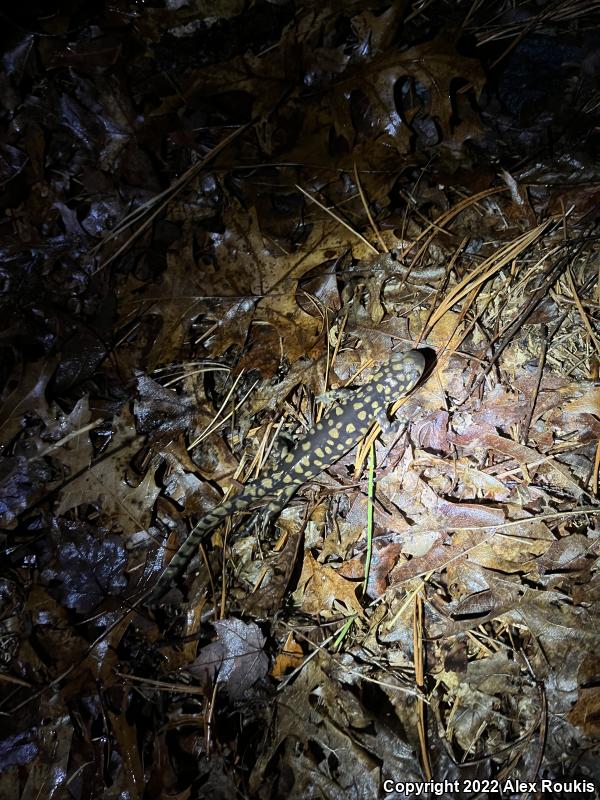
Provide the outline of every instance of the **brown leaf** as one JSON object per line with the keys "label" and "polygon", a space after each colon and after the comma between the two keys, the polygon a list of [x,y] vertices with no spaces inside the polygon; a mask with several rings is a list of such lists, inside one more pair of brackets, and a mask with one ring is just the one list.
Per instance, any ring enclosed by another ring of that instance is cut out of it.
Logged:
{"label": "brown leaf", "polygon": [[138,399],[135,400],[133,412],[136,419],[137,428],[140,432],[148,435],[150,442],[163,438],[171,439],[181,433],[185,433],[191,428],[195,415],[195,405],[193,399],[179,394],[172,390],[162,386],[145,375],[140,375],[137,380]]}
{"label": "brown leaf", "polygon": [[26,415],[32,413],[44,420],[48,415],[48,406],[45,396],[47,385],[56,367],[58,358],[48,359],[27,364],[18,376],[12,377],[7,383],[0,396],[0,443],[8,443],[21,430]]}
{"label": "brown leaf", "polygon": [[[67,469],[69,477],[90,465],[93,451],[91,440],[87,430],[79,435],[79,431],[86,428],[91,418],[88,397],[82,397],[75,405],[69,414],[58,414],[51,420],[47,421],[46,429],[43,434],[43,441],[45,445],[48,440],[52,443],[42,448],[63,464]],[[62,442],[58,448],[52,445],[58,440]]]}
{"label": "brown leaf", "polygon": [[299,667],[302,663],[305,657],[302,648],[294,638],[293,634],[290,632],[284,644],[276,657],[270,674],[277,680],[281,680],[287,673]]}
{"label": "brown leaf", "polygon": [[133,426],[133,420],[126,407],[115,423],[115,431],[109,449],[101,455],[98,460],[67,484],[60,493],[57,514],[62,516],[69,510],[83,503],[97,504],[105,520],[111,524],[128,532],[137,528],[146,528],[150,522],[154,503],[160,491],[154,479],[155,468],[148,471],[142,480],[133,488],[128,483],[129,464],[140,445],[140,439]]}
{"label": "brown leaf", "polygon": [[122,708],[118,714],[107,708],[108,719],[110,723],[111,729],[115,736],[119,754],[123,762],[123,776],[128,785],[131,797],[139,797],[144,791],[144,771],[141,760],[140,750],[138,744],[138,730],[132,720],[128,719],[126,712],[127,708]]}
{"label": "brown leaf", "polygon": [[329,566],[319,564],[308,550],[305,554],[302,572],[295,595],[302,608],[306,613],[315,615],[326,614],[331,614],[337,602],[342,603],[349,612],[353,612],[362,617],[365,613],[356,597],[357,583],[346,580]]}
{"label": "brown leaf", "polygon": [[592,738],[597,738],[600,734],[600,688],[596,687],[583,687],[579,689],[577,701],[571,710],[568,715],[569,722],[573,725],[582,730],[585,736]]}

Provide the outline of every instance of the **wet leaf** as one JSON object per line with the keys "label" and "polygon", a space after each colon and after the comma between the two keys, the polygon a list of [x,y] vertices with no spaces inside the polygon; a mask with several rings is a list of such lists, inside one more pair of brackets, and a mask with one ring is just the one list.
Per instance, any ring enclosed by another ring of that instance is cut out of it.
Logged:
{"label": "wet leaf", "polygon": [[133,425],[133,421],[128,412],[124,412],[115,424],[115,431],[108,450],[86,469],[72,480],[61,490],[59,503],[56,513],[61,516],[67,511],[84,503],[91,503],[96,505],[106,521],[124,531],[146,527],[150,519],[153,504],[160,490],[155,481],[153,471],[149,471],[136,486],[131,486],[127,481],[130,462],[139,447],[140,441]]}
{"label": "wet leaf", "polygon": [[[90,611],[109,595],[118,594],[123,590],[127,582],[124,572],[127,562],[126,554],[119,539],[115,537],[94,535],[84,526],[63,521],[55,537],[52,560],[42,571],[42,579],[57,592],[62,604],[83,614]],[[48,564],[49,553],[43,559]]]}
{"label": "wet leaf", "polygon": [[26,415],[32,413],[42,419],[46,418],[48,411],[48,404],[45,394],[49,380],[56,367],[56,359],[49,359],[40,363],[34,363],[24,366],[20,374],[14,377],[7,383],[2,391],[0,410],[0,436],[3,443],[9,442],[19,431],[23,426]]}
{"label": "wet leaf", "polygon": [[208,692],[211,685],[215,683],[223,685],[231,699],[239,699],[251,688],[266,677],[268,666],[268,658],[264,651],[265,639],[259,627],[253,623],[248,624],[234,618],[213,623],[217,634],[217,640],[204,647],[194,662],[185,668],[198,679]]}

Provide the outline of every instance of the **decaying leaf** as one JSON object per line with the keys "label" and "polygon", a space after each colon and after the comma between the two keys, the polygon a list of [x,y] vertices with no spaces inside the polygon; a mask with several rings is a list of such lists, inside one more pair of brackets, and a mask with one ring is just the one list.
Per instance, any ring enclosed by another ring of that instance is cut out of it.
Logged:
{"label": "decaying leaf", "polygon": [[311,614],[331,614],[338,603],[348,612],[352,612],[361,616],[364,614],[356,595],[357,584],[342,577],[329,566],[319,564],[308,551],[305,555],[302,573],[299,579],[296,594],[297,599],[304,611]]}
{"label": "decaying leaf", "polygon": [[281,652],[279,653],[271,670],[272,676],[276,679],[282,679],[288,670],[299,668],[304,659],[302,648],[293,638],[292,634],[290,634],[284,645]]}
{"label": "decaying leaf", "polygon": [[133,419],[126,410],[116,423],[113,437],[107,451],[86,469],[69,482],[61,491],[56,514],[61,515],[84,502],[96,505],[102,516],[108,523],[125,531],[146,527],[150,519],[153,504],[160,490],[155,481],[154,471],[150,470],[136,486],[129,485],[127,481],[130,462],[140,446],[140,439],[133,426]]}
{"label": "decaying leaf", "polygon": [[32,413],[44,420],[48,414],[48,406],[45,394],[48,382],[56,367],[56,359],[48,359],[41,363],[35,362],[30,364],[23,368],[21,372],[10,380],[4,387],[0,399],[0,440],[4,443],[9,442],[21,428],[27,415]]}
{"label": "decaying leaf", "polygon": [[214,627],[217,633],[217,639],[203,648],[194,662],[185,668],[198,679],[207,692],[216,683],[223,685],[231,699],[239,699],[250,689],[265,678],[268,670],[268,659],[264,651],[265,639],[259,627],[254,623],[248,624],[234,618],[215,622]]}
{"label": "decaying leaf", "polygon": [[[317,791],[323,795],[359,797],[376,796],[383,781],[394,775],[402,775],[404,780],[421,780],[420,773],[413,760],[413,751],[393,713],[379,714],[367,705],[351,686],[338,684],[335,664],[328,664],[327,656],[318,656],[308,662],[293,684],[286,687],[277,702],[273,733],[267,746],[252,770],[250,785],[252,792],[266,784],[275,793],[281,793],[282,779],[286,778],[288,797],[302,798]],[[347,664],[340,671],[348,676]],[[336,753],[335,762],[331,761],[331,753]],[[369,689],[365,686],[365,701]]]}
{"label": "decaying leaf", "polygon": [[126,555],[118,538],[113,536],[93,535],[88,526],[62,521],[54,532],[52,551],[42,554],[42,563],[44,567],[41,574],[43,581],[57,592],[64,605],[83,614],[88,613],[110,594],[116,594],[123,590],[127,583],[124,572],[127,562]]}

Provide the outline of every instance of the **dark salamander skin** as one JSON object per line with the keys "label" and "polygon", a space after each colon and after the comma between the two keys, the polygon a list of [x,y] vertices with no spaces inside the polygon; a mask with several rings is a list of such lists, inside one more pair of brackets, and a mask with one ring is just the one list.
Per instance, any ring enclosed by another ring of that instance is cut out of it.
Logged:
{"label": "dark salamander skin", "polygon": [[425,368],[425,358],[419,350],[411,350],[403,354],[393,354],[389,361],[380,367],[368,382],[358,388],[334,393],[341,398],[291,451],[287,454],[264,476],[246,485],[241,493],[218,506],[200,520],[179,548],[162,574],[146,602],[156,602],[187,567],[201,541],[224,520],[236,512],[244,511],[262,498],[275,495],[275,499],[266,506],[264,513],[267,519],[272,519],[282,510],[299,487],[319,474],[346,454],[366,435],[375,418],[385,427],[389,426],[387,411],[391,404],[408,393],[418,383]]}

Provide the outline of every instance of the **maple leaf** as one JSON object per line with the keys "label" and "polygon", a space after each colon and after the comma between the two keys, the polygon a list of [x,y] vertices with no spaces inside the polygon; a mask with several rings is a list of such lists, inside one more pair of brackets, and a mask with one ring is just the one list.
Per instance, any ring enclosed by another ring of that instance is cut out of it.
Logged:
{"label": "maple leaf", "polygon": [[268,667],[268,658],[264,651],[265,638],[260,629],[255,623],[246,623],[234,618],[218,621],[213,624],[217,632],[217,640],[202,648],[198,657],[186,669],[204,685],[209,686],[215,682],[224,685],[231,699],[239,698],[266,675]]}

